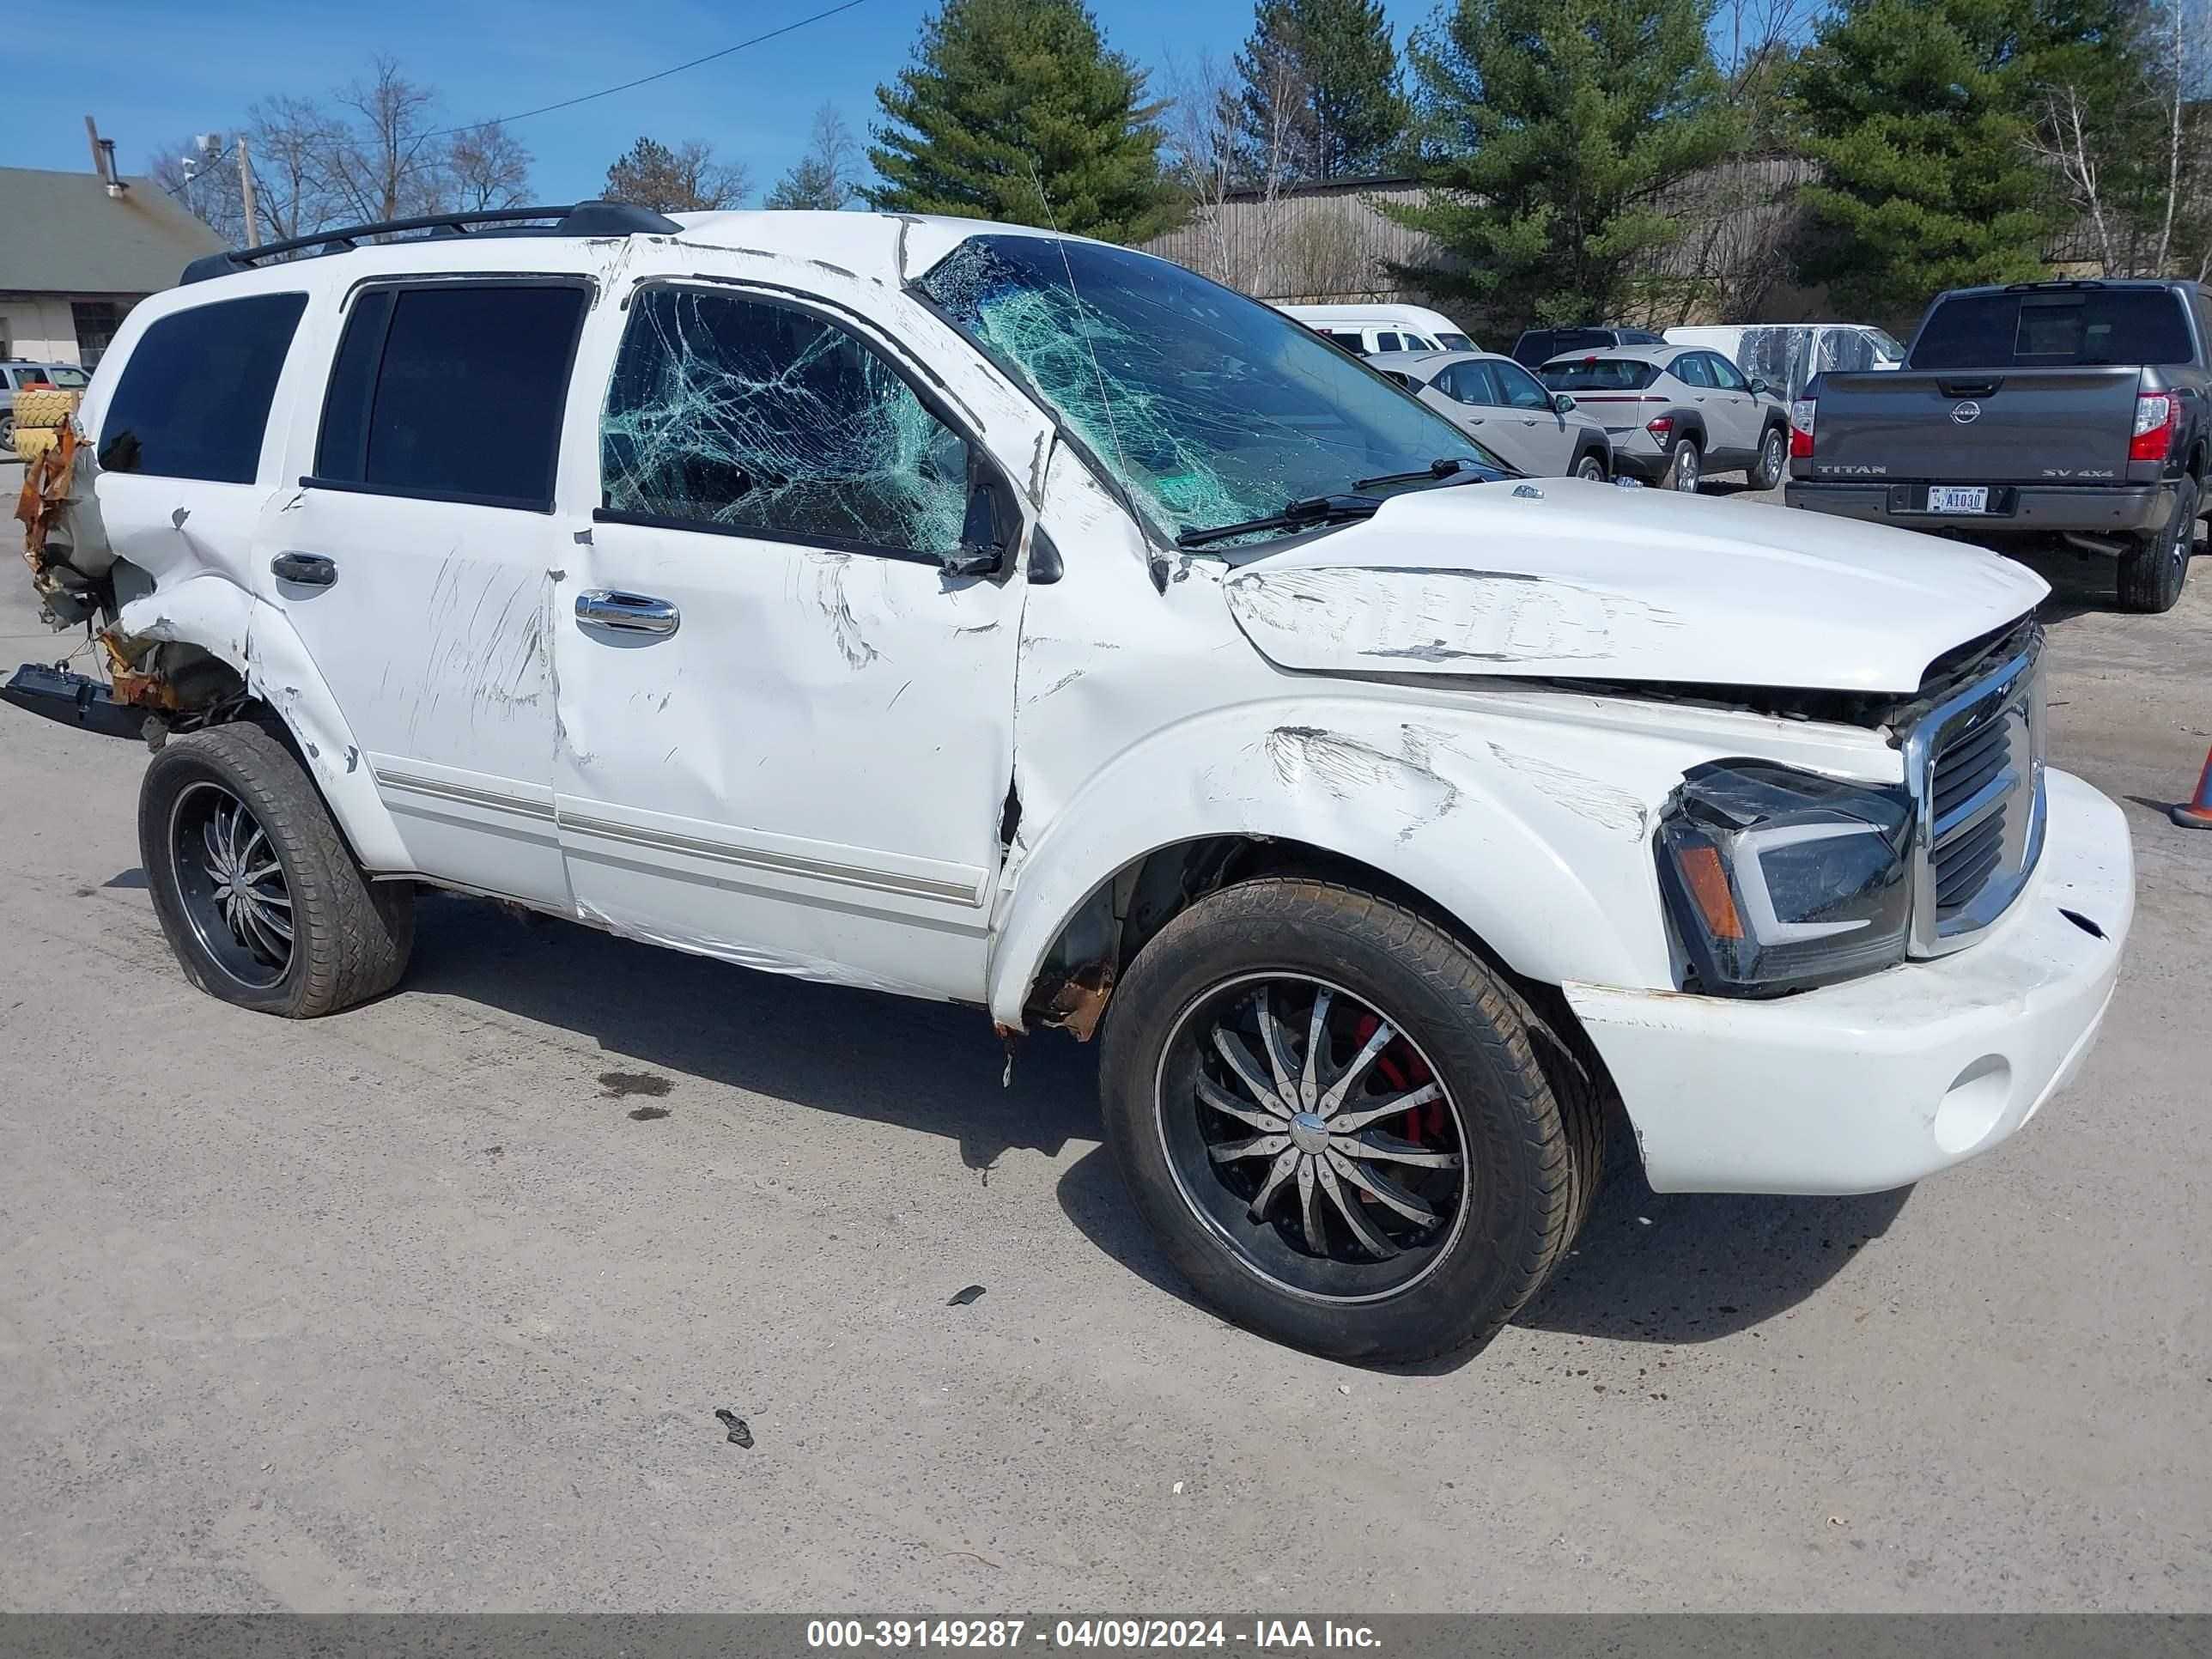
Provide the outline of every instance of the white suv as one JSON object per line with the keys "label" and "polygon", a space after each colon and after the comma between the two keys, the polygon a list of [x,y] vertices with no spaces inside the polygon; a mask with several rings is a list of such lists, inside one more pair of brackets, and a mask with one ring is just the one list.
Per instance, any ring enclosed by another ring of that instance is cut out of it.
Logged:
{"label": "white suv", "polygon": [[973,1005],[1008,1031],[1100,1029],[1104,1127],[1138,1206],[1200,1292],[1250,1328],[1335,1356],[1406,1359],[1483,1341],[1544,1283],[1588,1210],[1616,1098],[1656,1188],[1836,1194],[1906,1184],[2016,1131],[2079,1063],[2111,995],[2133,903],[2128,833],[2112,803],[2044,763],[2035,575],[1990,553],[1832,518],[1492,474],[1454,424],[1275,312],[1142,252],[1001,225],[846,213],[654,216],[591,204],[530,237],[479,229],[277,261],[264,249],[135,308],[92,383],[75,500],[40,554],[40,579],[102,595],[116,696],[151,719],[139,830],[155,906],[185,973],[215,997],[289,1017],[330,1013],[401,981],[418,883],[487,895],[749,968]]}
{"label": "white suv", "polygon": [[1617,470],[1681,492],[1695,493],[1706,472],[1743,470],[1753,490],[1771,489],[1781,483],[1788,458],[1789,410],[1764,380],[1748,376],[1720,353],[1700,347],[1662,344],[1572,353],[1550,360],[1538,372],[1547,387],[1573,396],[1578,406],[1605,422]]}

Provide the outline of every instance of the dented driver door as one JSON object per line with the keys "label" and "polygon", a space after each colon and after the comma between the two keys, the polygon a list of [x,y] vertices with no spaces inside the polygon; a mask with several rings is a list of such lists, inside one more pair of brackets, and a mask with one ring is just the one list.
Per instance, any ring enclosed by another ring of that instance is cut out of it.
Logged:
{"label": "dented driver door", "polygon": [[958,549],[974,482],[1006,479],[938,386],[840,313],[786,295],[649,281],[616,313],[594,319],[612,366],[599,428],[600,489],[589,546],[576,548],[555,647],[561,717],[555,804],[578,912],[619,932],[776,971],[943,997],[981,997],[1001,812],[1011,773],[1013,681],[1023,590],[1009,534],[1006,574],[951,575],[941,557]]}

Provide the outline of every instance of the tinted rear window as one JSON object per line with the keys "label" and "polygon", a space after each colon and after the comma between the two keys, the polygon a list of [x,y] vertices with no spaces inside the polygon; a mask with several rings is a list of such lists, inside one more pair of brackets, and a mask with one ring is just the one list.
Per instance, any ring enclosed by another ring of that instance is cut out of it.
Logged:
{"label": "tinted rear window", "polygon": [[139,337],[108,404],[100,441],[99,462],[104,471],[236,483],[254,482],[273,394],[307,298],[302,293],[266,295],[196,307],[159,319]]}
{"label": "tinted rear window", "polygon": [[1591,359],[1587,361],[1550,364],[1542,368],[1539,377],[1553,390],[1572,392],[1589,391],[1641,391],[1650,386],[1659,372],[1654,364],[1631,359]]}
{"label": "tinted rear window", "polygon": [[2188,364],[2193,355],[2180,297],[2172,291],[2154,289],[2088,289],[1963,295],[1938,302],[1912,348],[1909,367],[1917,369],[2127,364]]}
{"label": "tinted rear window", "polygon": [[574,283],[469,283],[367,290],[356,301],[335,362],[318,445],[316,477],[395,492],[538,508],[550,507],[568,372],[586,295]]}

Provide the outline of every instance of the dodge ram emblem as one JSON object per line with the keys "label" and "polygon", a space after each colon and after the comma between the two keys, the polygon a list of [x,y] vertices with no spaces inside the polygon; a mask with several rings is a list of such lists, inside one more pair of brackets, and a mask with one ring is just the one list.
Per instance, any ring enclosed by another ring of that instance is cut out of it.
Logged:
{"label": "dodge ram emblem", "polygon": [[1968,400],[1959,403],[1951,412],[1951,417],[1954,423],[1963,426],[1972,422],[1978,418],[1981,410],[1978,402]]}

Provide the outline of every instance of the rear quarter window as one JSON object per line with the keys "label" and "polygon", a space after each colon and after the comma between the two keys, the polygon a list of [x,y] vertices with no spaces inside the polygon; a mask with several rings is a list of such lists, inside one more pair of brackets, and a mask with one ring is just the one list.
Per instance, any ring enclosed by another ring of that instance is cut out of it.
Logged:
{"label": "rear quarter window", "polygon": [[132,349],[106,408],[98,447],[99,462],[103,471],[234,483],[254,482],[273,395],[307,296],[287,292],[207,304],[170,313],[150,325]]}

